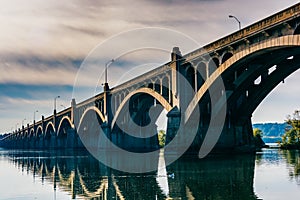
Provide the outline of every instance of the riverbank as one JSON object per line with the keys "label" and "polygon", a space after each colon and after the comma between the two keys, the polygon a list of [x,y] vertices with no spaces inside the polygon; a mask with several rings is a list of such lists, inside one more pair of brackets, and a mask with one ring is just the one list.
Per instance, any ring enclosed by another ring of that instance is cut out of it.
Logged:
{"label": "riverbank", "polygon": [[280,146],[280,149],[291,150],[300,150],[300,144],[298,143],[294,144],[282,144],[278,145]]}

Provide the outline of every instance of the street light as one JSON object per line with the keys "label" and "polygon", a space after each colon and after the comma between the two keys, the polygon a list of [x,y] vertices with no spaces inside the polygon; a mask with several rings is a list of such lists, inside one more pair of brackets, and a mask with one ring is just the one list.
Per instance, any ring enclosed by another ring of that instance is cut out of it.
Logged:
{"label": "street light", "polygon": [[22,128],[24,126],[24,122],[26,119],[25,117],[22,121]]}
{"label": "street light", "polygon": [[114,59],[112,59],[106,63],[105,66],[105,83],[103,84],[107,84],[107,75],[108,71],[107,73],[108,70],[107,69],[109,64],[113,63],[114,61]]}
{"label": "street light", "polygon": [[56,96],[54,99],[54,112],[56,112],[56,102],[57,98],[60,98],[60,96]]}
{"label": "street light", "polygon": [[38,111],[37,109],[36,111],[34,111],[33,119],[33,123],[35,123],[35,113],[39,112]]}
{"label": "street light", "polygon": [[229,15],[229,18],[233,18],[238,22],[239,26],[239,30],[241,30],[241,23],[238,19],[238,18],[232,15]]}

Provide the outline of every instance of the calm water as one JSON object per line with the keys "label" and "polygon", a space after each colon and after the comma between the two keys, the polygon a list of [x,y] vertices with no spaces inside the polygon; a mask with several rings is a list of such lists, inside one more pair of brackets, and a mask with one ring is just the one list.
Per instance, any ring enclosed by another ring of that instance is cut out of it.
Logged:
{"label": "calm water", "polygon": [[[91,157],[88,153],[82,152],[27,151],[16,151],[0,149],[0,199],[92,199],[127,199],[131,200],[171,199],[235,199],[245,200],[252,199],[299,199],[300,193],[300,160],[298,151],[283,151],[276,149],[266,149],[254,156],[246,155],[225,156],[215,155],[203,160],[187,157],[181,159],[166,168],[162,168],[158,171],[145,174],[129,174],[110,169],[104,166]],[[159,165],[163,164],[164,159],[161,155]]]}

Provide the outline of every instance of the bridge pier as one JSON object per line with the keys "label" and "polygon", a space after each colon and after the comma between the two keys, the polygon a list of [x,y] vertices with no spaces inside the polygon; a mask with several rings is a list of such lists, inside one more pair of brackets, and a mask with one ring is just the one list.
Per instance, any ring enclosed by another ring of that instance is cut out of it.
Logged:
{"label": "bridge pier", "polygon": [[167,123],[166,140],[166,144],[168,144],[176,135],[180,126],[181,116],[181,114],[178,108],[179,107],[175,107],[168,113],[167,114]]}
{"label": "bridge pier", "polygon": [[66,146],[68,148],[77,148],[77,139],[76,137],[77,133],[76,133],[75,129],[68,129],[67,131]]}
{"label": "bridge pier", "polygon": [[35,138],[32,136],[28,138],[27,143],[28,148],[31,149],[35,148]]}
{"label": "bridge pier", "polygon": [[69,149],[72,148],[76,148],[77,146],[77,136],[76,138],[77,133],[76,133],[75,129],[71,128],[64,130],[65,132],[61,134],[58,134],[56,138],[57,142],[57,148],[65,148]]}
{"label": "bridge pier", "polygon": [[57,147],[57,141],[56,132],[51,132],[49,138],[47,138],[48,146],[49,149],[56,149]]}
{"label": "bridge pier", "polygon": [[[217,140],[212,152],[218,153],[219,152],[239,153],[246,152],[251,152],[255,151],[255,147],[253,137],[252,125],[250,117],[238,116],[234,116],[234,117],[227,113],[223,129],[220,135],[216,140]],[[203,143],[206,138],[206,135],[209,128],[211,133],[213,133],[213,129],[218,129],[210,125],[210,114],[201,114],[201,120],[199,121],[198,130],[194,140],[186,153],[191,154],[197,154],[202,146],[204,145]],[[189,129],[184,132],[187,134],[192,130]],[[169,135],[167,138],[171,137]]]}
{"label": "bridge pier", "polygon": [[[102,129],[106,137],[111,141],[116,144],[117,144],[118,138],[117,134],[111,132],[111,128],[107,123],[103,123],[101,126]],[[109,149],[109,143],[108,145],[105,141],[101,140],[101,137],[99,137],[98,142],[98,148],[103,149]]]}
{"label": "bridge pier", "polygon": [[253,138],[253,134],[251,118],[247,117],[239,116],[235,118],[231,118],[228,114],[226,120],[226,122],[223,128],[222,132],[214,149],[217,152],[227,150],[225,151],[232,152],[240,153],[247,152],[251,152],[255,151],[255,147]]}

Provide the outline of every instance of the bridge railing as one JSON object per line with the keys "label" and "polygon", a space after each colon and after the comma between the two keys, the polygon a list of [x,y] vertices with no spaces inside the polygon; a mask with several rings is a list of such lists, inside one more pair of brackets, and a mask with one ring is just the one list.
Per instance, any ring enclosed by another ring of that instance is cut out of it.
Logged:
{"label": "bridge railing", "polygon": [[246,39],[244,38],[250,37],[258,33],[267,29],[269,29],[279,24],[293,19],[300,16],[300,3],[297,4],[277,13],[257,22],[242,29],[222,38],[203,47],[185,55],[184,58],[188,59],[186,60],[191,60],[196,57],[203,54],[213,51],[215,51],[224,47],[240,41]]}
{"label": "bridge railing", "polygon": [[57,113],[56,116],[66,115],[67,113],[71,112],[71,107],[67,108]]}
{"label": "bridge railing", "polygon": [[169,67],[169,63],[167,63],[154,69],[141,75],[134,78],[119,85],[111,89],[111,93],[115,93],[125,89],[128,88],[134,84],[145,82],[143,81],[146,80],[158,75],[159,75],[165,72],[170,69]]}

